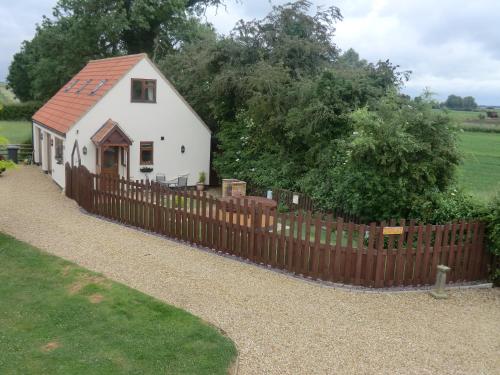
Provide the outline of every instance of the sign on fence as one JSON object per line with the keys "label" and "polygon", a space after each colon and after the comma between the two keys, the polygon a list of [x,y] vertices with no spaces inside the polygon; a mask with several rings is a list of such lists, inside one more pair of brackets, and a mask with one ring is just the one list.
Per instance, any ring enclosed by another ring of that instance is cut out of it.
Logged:
{"label": "sign on fence", "polygon": [[404,231],[404,227],[384,227],[383,230],[383,234],[386,235],[401,235]]}

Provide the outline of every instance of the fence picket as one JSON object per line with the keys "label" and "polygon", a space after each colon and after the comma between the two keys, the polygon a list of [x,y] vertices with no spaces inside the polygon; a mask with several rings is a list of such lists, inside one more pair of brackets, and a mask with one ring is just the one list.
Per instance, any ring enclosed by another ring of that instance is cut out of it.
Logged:
{"label": "fence picket", "polygon": [[358,232],[358,236],[356,252],[355,262],[354,285],[361,285],[361,278],[362,266],[364,255],[364,242],[366,230],[366,226],[364,224],[360,224]]}
{"label": "fence picket", "polygon": [[387,253],[384,248],[384,238],[383,229],[386,223],[382,222],[377,232],[377,250],[375,264],[376,264],[375,269],[375,284],[374,282],[375,287],[379,288],[384,286],[384,278],[386,259]]}
{"label": "fence picket", "polygon": [[315,229],[314,246],[311,246],[310,255],[311,263],[310,274],[313,279],[317,279],[319,276],[320,270],[319,266],[320,262],[320,243],[322,230],[321,219],[318,214],[315,219],[314,226]]}
{"label": "fence picket", "polygon": [[[396,257],[395,262],[394,283],[397,287],[403,285],[404,271],[404,266],[407,254],[403,254],[403,245],[405,237],[405,229],[399,236],[398,239],[398,243]],[[399,225],[405,228],[406,221],[404,219],[400,219]]]}

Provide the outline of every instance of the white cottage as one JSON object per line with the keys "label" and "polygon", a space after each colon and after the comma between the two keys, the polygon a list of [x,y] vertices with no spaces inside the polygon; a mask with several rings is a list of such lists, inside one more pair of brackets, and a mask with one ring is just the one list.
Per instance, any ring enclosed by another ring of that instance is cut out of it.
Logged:
{"label": "white cottage", "polygon": [[[113,175],[138,180],[162,175],[168,180],[187,175],[189,185],[196,185],[200,171],[209,176],[211,133],[208,127],[145,54],[139,54],[91,61],[49,100],[33,117],[34,160],[63,189],[65,184],[65,163],[72,165],[83,165],[93,173]],[[146,168],[152,168],[152,172],[144,172]]]}

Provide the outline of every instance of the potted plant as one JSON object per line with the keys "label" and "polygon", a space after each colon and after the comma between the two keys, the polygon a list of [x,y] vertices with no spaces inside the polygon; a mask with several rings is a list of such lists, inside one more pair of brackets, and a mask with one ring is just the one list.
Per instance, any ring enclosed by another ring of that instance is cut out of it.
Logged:
{"label": "potted plant", "polygon": [[203,171],[199,173],[199,177],[198,181],[196,185],[197,190],[199,191],[203,191],[205,187],[206,175],[204,171]]}

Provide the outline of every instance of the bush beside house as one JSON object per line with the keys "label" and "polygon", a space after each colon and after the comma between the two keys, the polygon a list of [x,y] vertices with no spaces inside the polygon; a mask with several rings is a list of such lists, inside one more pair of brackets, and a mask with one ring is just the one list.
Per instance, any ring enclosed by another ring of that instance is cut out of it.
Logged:
{"label": "bush beside house", "polygon": [[9,104],[5,105],[0,105],[0,121],[23,120],[30,120],[34,113],[41,107],[42,103],[37,101],[29,101],[29,102]]}

